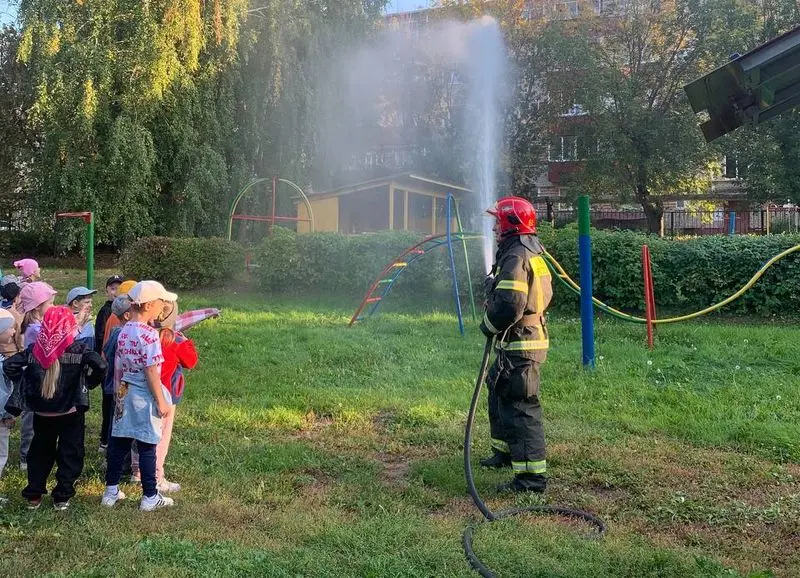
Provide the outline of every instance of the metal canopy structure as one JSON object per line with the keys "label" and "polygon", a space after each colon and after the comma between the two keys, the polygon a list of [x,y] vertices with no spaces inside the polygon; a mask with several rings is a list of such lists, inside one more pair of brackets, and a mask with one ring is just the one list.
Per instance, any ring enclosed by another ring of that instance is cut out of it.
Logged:
{"label": "metal canopy structure", "polygon": [[684,87],[694,112],[708,111],[709,119],[700,126],[708,143],[746,124],[756,125],[774,117],[800,104],[800,26],[742,55],[734,55],[728,63]]}

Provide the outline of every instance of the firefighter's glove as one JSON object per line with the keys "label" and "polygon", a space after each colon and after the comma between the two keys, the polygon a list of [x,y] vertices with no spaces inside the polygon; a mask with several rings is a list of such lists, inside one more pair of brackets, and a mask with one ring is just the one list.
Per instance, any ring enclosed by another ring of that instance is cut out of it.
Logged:
{"label": "firefighter's glove", "polygon": [[494,276],[490,274],[485,277],[483,284],[483,288],[484,298],[487,302],[492,292],[495,280]]}

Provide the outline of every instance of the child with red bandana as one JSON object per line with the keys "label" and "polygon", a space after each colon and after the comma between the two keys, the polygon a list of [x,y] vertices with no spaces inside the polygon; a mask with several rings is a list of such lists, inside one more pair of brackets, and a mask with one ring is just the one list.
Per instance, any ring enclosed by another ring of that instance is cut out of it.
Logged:
{"label": "child with red bandana", "polygon": [[28,484],[22,491],[30,509],[36,509],[41,505],[42,495],[47,494],[46,483],[55,461],[58,466],[56,473],[57,484],[52,491],[55,510],[66,510],[75,492],[74,485],[83,468],[84,457],[85,414],[89,405],[87,388],[93,388],[100,384],[105,374],[107,363],[84,342],[76,340],[78,329],[75,317],[68,307],[50,307],[45,314],[35,343],[24,351],[6,360],[2,368],[14,385],[14,391],[6,406],[9,413],[18,415],[24,405],[34,416],[33,426],[34,436],[28,455]]}

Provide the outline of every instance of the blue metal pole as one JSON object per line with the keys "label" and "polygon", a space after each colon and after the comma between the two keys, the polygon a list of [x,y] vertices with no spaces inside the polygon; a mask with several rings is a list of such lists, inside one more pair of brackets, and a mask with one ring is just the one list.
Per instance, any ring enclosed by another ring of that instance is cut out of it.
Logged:
{"label": "blue metal pole", "polygon": [[[453,246],[452,245],[451,228],[452,220],[451,211],[452,195],[448,195],[447,200],[447,210],[446,237],[453,280],[453,289],[460,334],[464,335],[464,326],[459,295],[457,274],[455,266]],[[437,217],[434,214],[434,219]]]}
{"label": "blue metal pole", "polygon": [[730,211],[729,220],[729,236],[734,236],[735,234],[736,218],[736,212],[734,211]]}
{"label": "blue metal pole", "polygon": [[581,289],[580,296],[582,346],[582,360],[584,368],[592,370],[595,366],[594,339],[594,324],[592,294],[592,273],[589,196],[580,196],[578,201],[579,254],[580,268],[580,285]]}

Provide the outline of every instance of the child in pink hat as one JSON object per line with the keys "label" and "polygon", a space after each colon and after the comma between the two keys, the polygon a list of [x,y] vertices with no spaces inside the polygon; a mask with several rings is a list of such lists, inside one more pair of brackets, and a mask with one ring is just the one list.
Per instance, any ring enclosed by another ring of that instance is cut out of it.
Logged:
{"label": "child in pink hat", "polygon": [[21,328],[24,334],[23,346],[27,348],[35,342],[43,317],[46,312],[53,304],[54,298],[57,293],[49,284],[38,281],[26,284],[21,290],[20,295],[20,303],[24,317]]}
{"label": "child in pink hat", "polygon": [[[46,283],[38,281],[24,284],[19,295],[23,317],[21,328],[23,335],[23,347],[27,349],[36,342],[45,313],[53,306],[54,298],[57,293],[51,286]],[[27,457],[33,438],[33,413],[24,410],[21,420],[20,463],[21,471],[27,471]]]}
{"label": "child in pink hat", "polygon": [[38,281],[41,279],[40,267],[37,260],[27,258],[14,262],[14,265],[17,269],[23,283],[28,283]]}

